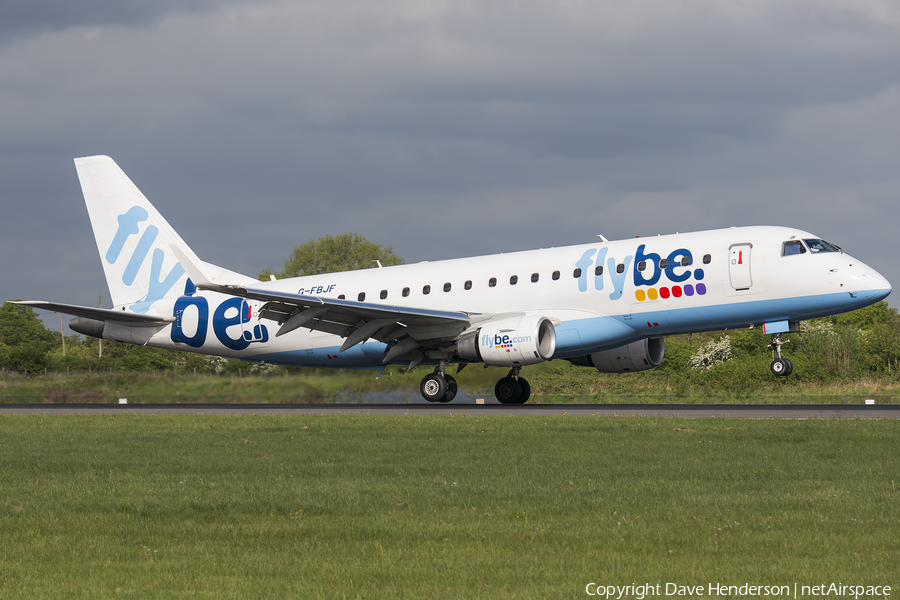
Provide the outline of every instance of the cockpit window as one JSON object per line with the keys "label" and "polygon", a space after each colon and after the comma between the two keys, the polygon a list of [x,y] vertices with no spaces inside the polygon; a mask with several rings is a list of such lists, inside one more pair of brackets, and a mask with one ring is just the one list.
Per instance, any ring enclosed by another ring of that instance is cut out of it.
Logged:
{"label": "cockpit window", "polygon": [[806,249],[803,245],[801,241],[797,240],[792,240],[784,242],[782,255],[784,256],[797,255],[805,253]]}
{"label": "cockpit window", "polygon": [[820,239],[805,239],[804,241],[808,246],[812,253],[831,252],[839,252],[843,251],[839,247]]}

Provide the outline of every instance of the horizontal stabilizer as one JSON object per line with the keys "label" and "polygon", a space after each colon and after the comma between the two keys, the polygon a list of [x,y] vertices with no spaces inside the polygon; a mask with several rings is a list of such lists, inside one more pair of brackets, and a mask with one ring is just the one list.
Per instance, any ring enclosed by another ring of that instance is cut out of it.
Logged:
{"label": "horizontal stabilizer", "polygon": [[33,308],[56,312],[99,321],[124,324],[134,326],[162,326],[174,321],[174,317],[162,317],[140,314],[129,311],[107,309],[41,301],[17,301],[13,303],[28,306]]}

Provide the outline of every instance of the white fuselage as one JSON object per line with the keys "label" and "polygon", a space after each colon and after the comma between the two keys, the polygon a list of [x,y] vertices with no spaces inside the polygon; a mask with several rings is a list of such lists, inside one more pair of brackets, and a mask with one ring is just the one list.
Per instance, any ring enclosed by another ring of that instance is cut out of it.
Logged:
{"label": "white fuselage", "polygon": [[[790,240],[817,239],[811,233],[784,227],[743,227],[457,259],[253,283],[259,289],[393,306],[483,314],[526,313],[551,318],[558,336],[554,358],[571,358],[621,346],[643,338],[801,320],[839,313],[871,304],[889,294],[892,286],[876,271],[841,251],[815,252],[784,256],[783,244]],[[340,353],[341,336],[301,328],[276,338],[272,321],[258,318],[260,304],[209,291],[195,291],[178,324],[184,334],[203,343],[189,347],[172,341],[172,325],[161,328],[132,328],[108,325],[103,337],[272,363],[349,368],[381,367],[385,344],[371,340]],[[171,294],[153,304],[152,313],[170,317],[179,294]]]}

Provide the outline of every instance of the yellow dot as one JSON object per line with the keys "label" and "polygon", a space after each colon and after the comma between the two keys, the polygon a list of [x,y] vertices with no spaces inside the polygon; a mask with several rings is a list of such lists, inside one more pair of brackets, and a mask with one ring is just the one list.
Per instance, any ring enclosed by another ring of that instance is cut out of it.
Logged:
{"label": "yellow dot", "polygon": [[639,289],[635,291],[635,296],[637,300],[642,302],[646,299],[646,295],[644,291],[645,290]]}
{"label": "yellow dot", "polygon": [[650,300],[656,300],[658,297],[658,293],[656,289],[651,287],[648,291],[648,296]]}

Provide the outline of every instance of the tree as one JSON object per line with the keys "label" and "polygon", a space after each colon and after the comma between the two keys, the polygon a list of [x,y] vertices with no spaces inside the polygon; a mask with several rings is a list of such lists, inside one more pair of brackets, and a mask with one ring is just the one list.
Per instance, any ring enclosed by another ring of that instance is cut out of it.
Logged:
{"label": "tree", "polygon": [[26,372],[33,372],[44,369],[46,365],[46,353],[60,343],[60,336],[46,328],[33,310],[29,307],[6,302],[0,308],[0,346],[8,347],[6,351],[0,353],[0,367]]}
{"label": "tree", "polygon": [[875,324],[883,324],[890,325],[897,322],[898,318],[898,310],[890,307],[886,301],[881,301],[877,303],[851,312],[833,316],[829,318],[836,325],[851,325],[863,329],[872,329]]}
{"label": "tree", "polygon": [[0,308],[0,342],[10,347],[34,345],[40,348],[42,352],[46,352],[60,343],[60,335],[47,329],[32,308],[11,303],[6,301]]}
{"label": "tree", "polygon": [[296,247],[284,264],[284,268],[280,273],[276,273],[270,268],[266,268],[259,276],[259,280],[268,280],[273,273],[278,278],[283,278],[312,275],[377,267],[376,260],[383,266],[403,264],[403,259],[394,254],[391,246],[384,247],[373,243],[356,233],[334,235],[330,234]]}

